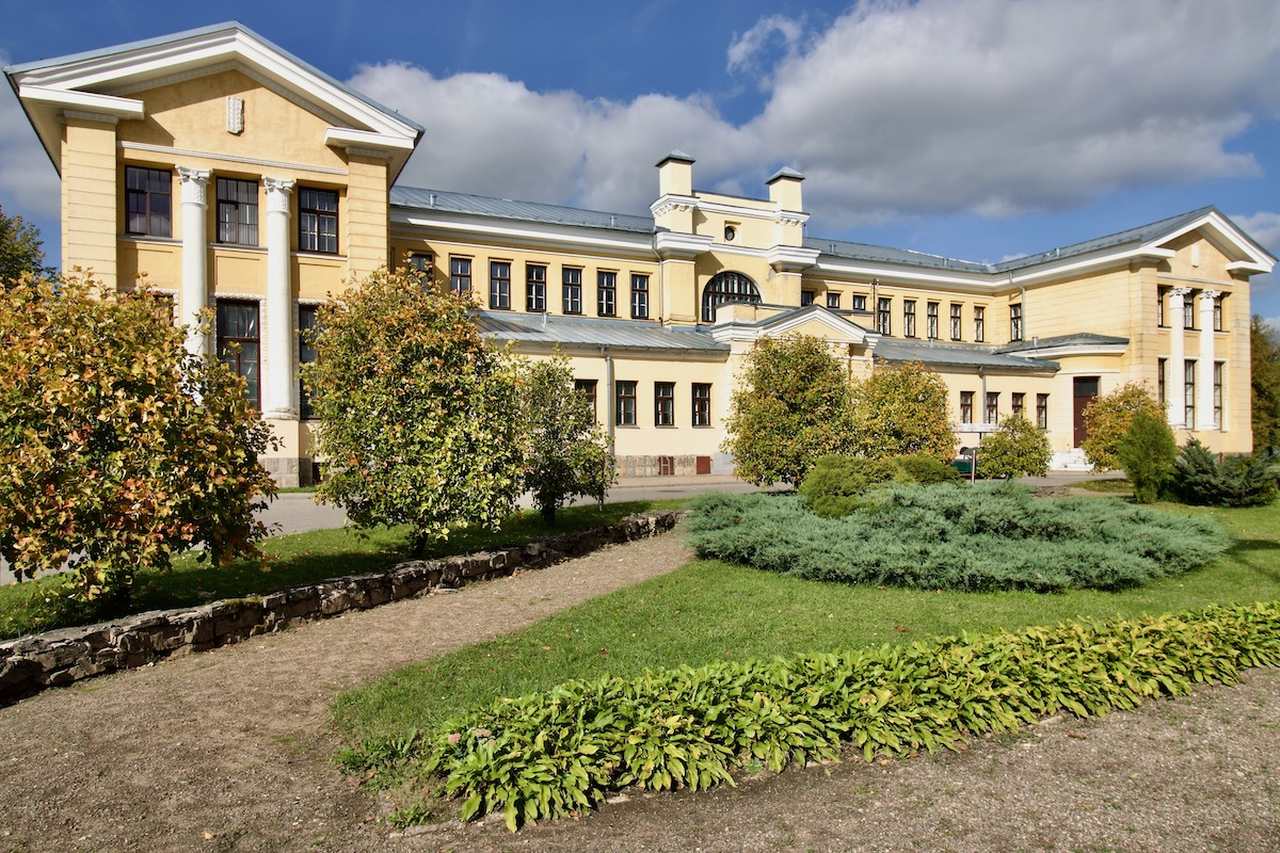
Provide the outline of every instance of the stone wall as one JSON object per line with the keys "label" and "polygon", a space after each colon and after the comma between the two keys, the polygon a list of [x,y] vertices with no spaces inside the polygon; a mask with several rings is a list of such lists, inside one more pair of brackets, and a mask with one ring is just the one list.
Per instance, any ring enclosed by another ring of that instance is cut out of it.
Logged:
{"label": "stone wall", "polygon": [[104,623],[58,630],[0,643],[0,707],[50,687],[63,686],[101,674],[140,666],[172,655],[201,651],[279,630],[294,623],[325,618],[427,593],[438,588],[457,588],[469,582],[504,577],[519,569],[536,569],[591,552],[607,545],[651,537],[670,530],[680,517],[678,511],[629,516],[608,526],[568,533],[518,547],[433,560],[403,562],[385,572],[347,576],[251,598],[219,601],[197,607],[147,612]]}

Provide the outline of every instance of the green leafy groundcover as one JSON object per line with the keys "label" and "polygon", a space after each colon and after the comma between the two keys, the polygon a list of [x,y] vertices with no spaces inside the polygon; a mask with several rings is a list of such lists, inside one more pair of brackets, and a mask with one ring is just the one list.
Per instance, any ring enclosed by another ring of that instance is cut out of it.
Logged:
{"label": "green leafy groundcover", "polygon": [[[631,786],[654,790],[703,789],[732,780],[731,772],[759,762],[776,771],[787,765],[834,758],[851,744],[869,759],[954,747],[970,736],[1010,730],[1063,710],[1083,717],[1133,707],[1148,699],[1186,694],[1197,683],[1234,683],[1243,668],[1280,665],[1280,600],[1128,620],[1075,623],[857,651],[649,671],[634,680],[611,677],[565,683],[549,691],[501,701],[451,722],[436,734],[373,744],[345,757],[348,769],[372,770],[382,761],[411,766],[417,778],[460,800],[463,820],[501,811],[512,831],[524,822],[584,812],[600,804],[612,792]],[[407,819],[427,812],[410,808]]]}
{"label": "green leafy groundcover", "polygon": [[920,588],[977,591],[1017,589],[1050,592],[1076,588],[1123,589],[1197,568],[1225,551],[1231,540],[1215,521],[1166,513],[1113,500],[1090,498],[1043,499],[1016,484],[943,485],[929,486],[893,485],[874,492],[863,506],[838,519],[815,516],[795,495],[711,495],[695,501],[689,540],[700,555],[811,579]]}

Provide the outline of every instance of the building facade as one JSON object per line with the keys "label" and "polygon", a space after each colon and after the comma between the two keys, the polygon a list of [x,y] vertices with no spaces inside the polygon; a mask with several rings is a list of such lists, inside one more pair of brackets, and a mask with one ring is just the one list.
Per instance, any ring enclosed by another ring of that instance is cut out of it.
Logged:
{"label": "building facade", "polygon": [[800,333],[823,337],[855,378],[867,375],[877,363],[921,361],[945,378],[959,442],[972,446],[1001,420],[1019,412],[1048,432],[1057,468],[1081,465],[1082,410],[1091,399],[1127,382],[1143,382],[1162,402],[1181,442],[1194,435],[1217,452],[1250,450],[1249,278],[1273,268],[1274,258],[1217,209],[1206,207],[1111,235],[992,265],[810,235],[801,173],[784,167],[763,181],[759,199],[697,190],[693,157],[674,151],[657,162],[655,199],[647,215],[602,212],[397,185],[396,179],[424,132],[417,124],[371,101],[239,24],[229,23],[117,47],[10,67],[5,73],[61,178],[63,269],[88,269],[106,288],[146,288],[172,299],[177,322],[188,323],[207,308],[216,316],[211,334],[189,333],[188,348],[222,356],[245,377],[250,394],[283,443],[265,463],[283,485],[306,484],[316,476],[315,432],[298,367],[313,356],[303,338],[319,304],[376,268],[406,266],[473,298],[482,332],[535,358],[564,353],[610,434],[624,475],[696,474],[733,469],[721,449],[731,396],[743,360],[759,338]]}

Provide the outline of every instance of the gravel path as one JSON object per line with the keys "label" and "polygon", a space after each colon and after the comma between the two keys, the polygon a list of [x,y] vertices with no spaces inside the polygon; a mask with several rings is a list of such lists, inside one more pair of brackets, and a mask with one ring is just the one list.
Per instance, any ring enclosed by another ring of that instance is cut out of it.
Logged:
{"label": "gravel path", "polygon": [[328,706],[335,694],[395,667],[517,630],[568,606],[675,569],[692,558],[679,533],[616,546],[542,570],[309,624],[285,632],[44,693],[0,711],[0,850],[356,849],[386,843],[386,827],[374,823],[375,803],[341,777],[328,761],[337,747],[328,724]]}

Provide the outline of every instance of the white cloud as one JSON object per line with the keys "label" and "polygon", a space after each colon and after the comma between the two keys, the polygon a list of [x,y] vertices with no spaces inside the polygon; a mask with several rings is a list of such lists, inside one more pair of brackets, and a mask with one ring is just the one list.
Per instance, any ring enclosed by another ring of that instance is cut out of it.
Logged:
{"label": "white cloud", "polygon": [[768,87],[771,78],[765,67],[765,57],[770,47],[780,39],[785,58],[790,59],[795,56],[805,33],[805,26],[801,20],[778,14],[761,17],[750,29],[741,34],[735,34],[727,50],[727,69],[732,73],[752,73],[759,77],[762,86]]}
{"label": "white cloud", "polygon": [[[59,206],[59,187],[57,175],[10,86],[0,82],[0,205],[9,213],[22,214],[24,218],[47,217],[57,218]],[[0,50],[0,68],[9,63],[9,56]]]}
{"label": "white cloud", "polygon": [[1230,216],[1232,220],[1247,232],[1252,238],[1261,243],[1274,254],[1280,255],[1280,212],[1266,211],[1260,211],[1250,215],[1237,214]]}

